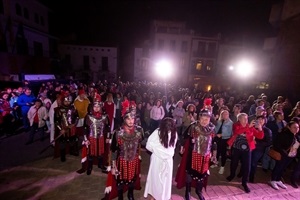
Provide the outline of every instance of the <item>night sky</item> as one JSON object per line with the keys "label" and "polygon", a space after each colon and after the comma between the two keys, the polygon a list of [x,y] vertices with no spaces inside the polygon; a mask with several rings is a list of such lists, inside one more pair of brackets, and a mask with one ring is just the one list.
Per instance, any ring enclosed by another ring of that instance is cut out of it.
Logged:
{"label": "night sky", "polygon": [[150,21],[154,19],[171,20],[179,20],[186,21],[189,28],[208,36],[212,36],[222,32],[223,37],[239,37],[242,35],[247,35],[256,38],[272,34],[271,27],[268,20],[272,3],[275,0],[208,0],[204,1],[198,0],[163,0],[159,1],[141,0],[80,0],[76,1],[66,0],[40,0],[51,9],[50,32],[56,36],[66,38],[69,34],[77,35],[77,41],[81,43],[92,43],[108,45],[125,44],[131,43],[138,44],[148,38]]}

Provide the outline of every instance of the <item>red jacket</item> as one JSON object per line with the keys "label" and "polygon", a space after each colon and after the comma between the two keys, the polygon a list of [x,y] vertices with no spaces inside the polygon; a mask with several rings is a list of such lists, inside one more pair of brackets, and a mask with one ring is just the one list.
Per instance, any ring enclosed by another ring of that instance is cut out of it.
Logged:
{"label": "red jacket", "polygon": [[255,149],[255,138],[262,139],[263,139],[264,135],[264,133],[262,130],[260,131],[256,129],[254,128],[256,127],[249,127],[249,124],[248,124],[244,127],[239,123],[241,122],[237,122],[233,124],[233,133],[232,137],[228,140],[227,144],[231,147],[236,139],[238,135],[245,133],[246,135],[247,140],[249,145],[250,150],[251,150]]}

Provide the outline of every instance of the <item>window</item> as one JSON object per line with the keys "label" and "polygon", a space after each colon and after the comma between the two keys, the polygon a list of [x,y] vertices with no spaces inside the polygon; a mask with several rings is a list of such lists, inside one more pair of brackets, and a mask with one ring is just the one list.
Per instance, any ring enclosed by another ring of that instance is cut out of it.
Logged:
{"label": "window", "polygon": [[17,53],[20,55],[28,55],[28,42],[25,38],[21,37],[16,37],[16,45]]}
{"label": "window", "polygon": [[39,17],[37,13],[34,14],[35,23],[39,24]]}
{"label": "window", "polygon": [[0,0],[0,13],[3,14],[4,14],[4,9],[3,0]]}
{"label": "window", "polygon": [[156,32],[159,33],[167,33],[167,27],[158,27]]}
{"label": "window", "polygon": [[187,53],[188,47],[188,42],[186,41],[182,41],[181,50],[181,52],[185,53],[186,51]]}
{"label": "window", "polygon": [[22,9],[20,5],[18,4],[15,5],[16,13],[18,16],[22,16]]}
{"label": "window", "polygon": [[216,43],[209,43],[208,46],[208,53],[207,51],[208,56],[213,57],[215,56],[216,50]]}
{"label": "window", "polygon": [[201,71],[202,67],[202,61],[200,59],[196,64],[196,70]]}
{"label": "window", "polygon": [[176,51],[176,41],[175,40],[171,40],[170,43],[170,50],[174,52]]}
{"label": "window", "polygon": [[163,50],[164,48],[164,40],[160,39],[158,41],[158,50]]}
{"label": "window", "polygon": [[89,56],[85,55],[84,57],[83,55],[83,66],[84,70],[89,70],[90,69]]}
{"label": "window", "polygon": [[212,73],[213,67],[213,63],[215,63],[211,60],[208,60],[206,63],[206,70],[208,73],[208,74]]}
{"label": "window", "polygon": [[102,70],[104,71],[108,71],[108,57],[102,57]]}
{"label": "window", "polygon": [[180,65],[183,70],[185,66],[185,59],[183,57],[180,61]]}
{"label": "window", "polygon": [[40,17],[40,23],[43,27],[44,25],[44,19],[41,15]]}
{"label": "window", "polygon": [[24,18],[29,19],[29,13],[27,8],[24,8],[23,10],[24,14]]}
{"label": "window", "polygon": [[199,56],[205,56],[205,46],[206,46],[205,42],[201,41],[198,42],[198,47],[197,52]]}
{"label": "window", "polygon": [[34,55],[37,56],[43,56],[43,48],[42,43],[38,42],[35,41],[34,44]]}

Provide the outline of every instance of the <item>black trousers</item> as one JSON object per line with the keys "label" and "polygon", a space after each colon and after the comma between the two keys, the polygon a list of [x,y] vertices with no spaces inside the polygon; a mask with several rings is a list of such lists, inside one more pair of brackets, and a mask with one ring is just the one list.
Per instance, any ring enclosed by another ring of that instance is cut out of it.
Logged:
{"label": "black trousers", "polygon": [[215,141],[217,142],[217,158],[218,160],[221,155],[221,166],[224,167],[226,162],[227,156],[227,145],[228,147],[227,143],[228,139],[216,138],[215,137]]}
{"label": "black trousers", "polygon": [[251,159],[251,151],[249,150],[241,150],[234,148],[232,148],[231,159],[230,171],[230,175],[231,177],[235,177],[235,175],[238,165],[239,161],[241,161],[242,180],[242,183],[245,184],[248,182],[249,173],[250,169]]}

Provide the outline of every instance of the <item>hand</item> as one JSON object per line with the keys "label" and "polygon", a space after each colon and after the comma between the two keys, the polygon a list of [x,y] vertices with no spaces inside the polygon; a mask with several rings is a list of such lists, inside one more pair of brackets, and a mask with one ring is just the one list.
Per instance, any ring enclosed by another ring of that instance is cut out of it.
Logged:
{"label": "hand", "polygon": [[107,144],[110,143],[110,139],[106,139],[106,142]]}
{"label": "hand", "polygon": [[213,162],[215,164],[219,163],[218,162],[216,156],[212,156],[211,158],[211,162]]}
{"label": "hand", "polygon": [[65,132],[65,130],[61,130],[60,133],[64,135],[65,135],[66,130]]}
{"label": "hand", "polygon": [[255,120],[252,120],[249,125],[250,128],[255,126]]}
{"label": "hand", "polygon": [[84,143],[86,146],[90,145],[90,141],[89,140],[85,140]]}
{"label": "hand", "polygon": [[180,151],[180,152],[178,153],[183,154],[185,150],[183,146],[181,146]]}

